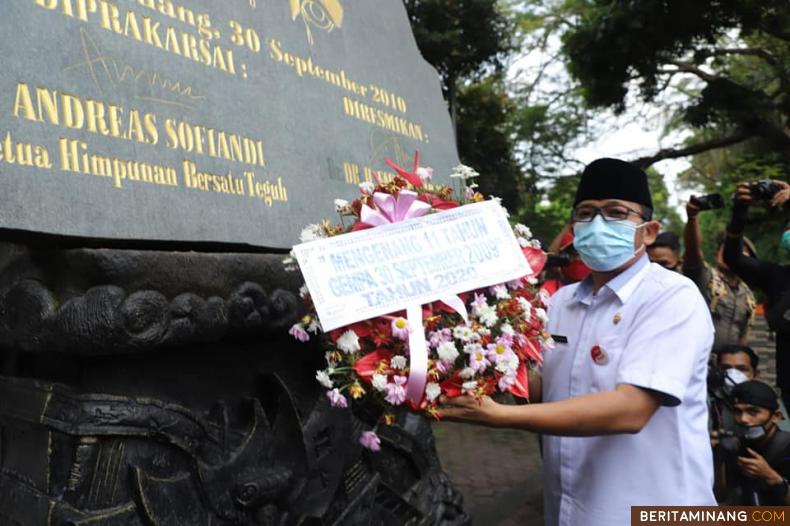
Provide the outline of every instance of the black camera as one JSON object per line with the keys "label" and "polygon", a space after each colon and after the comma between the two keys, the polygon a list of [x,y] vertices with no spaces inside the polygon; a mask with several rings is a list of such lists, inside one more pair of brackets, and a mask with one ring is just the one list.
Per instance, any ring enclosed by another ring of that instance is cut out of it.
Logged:
{"label": "black camera", "polygon": [[724,208],[725,204],[723,196],[721,194],[715,193],[714,194],[710,194],[691,198],[692,203],[698,207],[700,211],[720,209]]}
{"label": "black camera", "polygon": [[748,185],[749,191],[754,201],[765,201],[769,200],[783,188],[778,184],[766,179],[755,182]]}

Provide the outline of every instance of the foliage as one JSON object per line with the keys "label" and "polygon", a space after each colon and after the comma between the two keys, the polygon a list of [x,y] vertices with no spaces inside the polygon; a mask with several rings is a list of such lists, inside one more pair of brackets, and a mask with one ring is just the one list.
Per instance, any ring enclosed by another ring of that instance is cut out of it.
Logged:
{"label": "foliage", "polygon": [[[720,193],[724,196],[727,206],[724,210],[706,211],[700,215],[700,224],[703,236],[703,251],[710,262],[731,212],[731,196],[739,182],[751,182],[763,179],[784,179],[786,175],[786,166],[780,154],[769,152],[756,152],[753,147],[741,146],[742,147],[711,151],[694,157],[691,168],[681,175],[680,180],[683,187],[697,189],[699,194],[708,193]],[[755,244],[760,258],[779,263],[790,263],[790,254],[780,248],[780,238],[786,218],[786,213],[769,207],[764,203],[758,203],[750,208],[750,223],[747,227],[746,234]]]}
{"label": "foliage", "polygon": [[787,1],[719,0],[713,9],[709,3],[680,0],[636,0],[629,2],[586,2],[577,4],[576,23],[563,36],[563,49],[568,59],[569,70],[583,87],[586,101],[594,107],[612,107],[621,112],[626,108],[629,92],[636,88],[643,101],[653,101],[660,95],[675,94],[680,120],[687,127],[706,132],[707,139],[663,152],[642,160],[645,165],[664,158],[685,156],[711,149],[725,147],[750,139],[758,141],[790,160],[790,137],[785,130],[790,112],[790,7]]}
{"label": "foliage", "polygon": [[506,93],[501,79],[495,76],[491,76],[476,83],[470,83],[460,89],[458,97],[459,101],[457,135],[460,156],[463,163],[473,167],[485,175],[479,182],[481,194],[502,196],[504,206],[510,210],[516,210],[529,187],[528,181],[524,178],[522,170],[514,155],[514,126],[509,116],[516,110],[516,104]]}
{"label": "foliage", "polygon": [[506,56],[513,50],[513,28],[509,19],[499,6],[497,0],[404,0],[418,46],[426,60],[434,66],[442,77],[446,93],[459,79],[476,77],[490,68],[500,69]]}

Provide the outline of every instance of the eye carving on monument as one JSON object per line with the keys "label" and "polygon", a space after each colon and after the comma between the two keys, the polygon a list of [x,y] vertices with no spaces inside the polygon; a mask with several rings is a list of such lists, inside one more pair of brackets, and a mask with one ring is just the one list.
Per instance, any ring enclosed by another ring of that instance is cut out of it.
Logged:
{"label": "eye carving on monument", "polygon": [[291,12],[292,19],[296,20],[300,15],[304,23],[309,44],[312,46],[314,43],[311,26],[313,26],[328,33],[342,26],[344,10],[339,0],[290,0]]}

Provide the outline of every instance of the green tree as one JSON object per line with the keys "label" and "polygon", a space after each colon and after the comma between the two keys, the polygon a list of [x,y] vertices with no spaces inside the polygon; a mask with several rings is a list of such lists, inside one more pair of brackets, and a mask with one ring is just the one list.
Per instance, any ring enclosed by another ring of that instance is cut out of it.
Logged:
{"label": "green tree", "polygon": [[629,92],[636,91],[643,101],[654,101],[658,95],[677,94],[679,118],[689,128],[706,133],[696,135],[700,140],[664,150],[638,160],[644,167],[665,158],[682,157],[751,140],[760,142],[790,161],[790,136],[787,132],[790,102],[790,4],[785,0],[720,0],[713,7],[710,3],[679,0],[634,0],[629,2],[612,1],[578,2],[573,25],[563,36],[563,48],[570,71],[583,87],[585,100],[594,107],[610,107],[622,112],[627,106]]}

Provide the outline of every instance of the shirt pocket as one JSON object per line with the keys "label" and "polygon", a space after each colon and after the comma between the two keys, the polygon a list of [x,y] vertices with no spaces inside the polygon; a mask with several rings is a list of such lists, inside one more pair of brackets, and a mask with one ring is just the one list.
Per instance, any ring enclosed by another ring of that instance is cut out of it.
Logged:
{"label": "shirt pocket", "polygon": [[587,355],[585,358],[588,362],[591,379],[591,392],[611,391],[615,389],[618,369],[621,358],[624,351],[624,342],[619,338],[615,336],[608,336],[600,339],[598,344],[596,344],[586,351]]}

